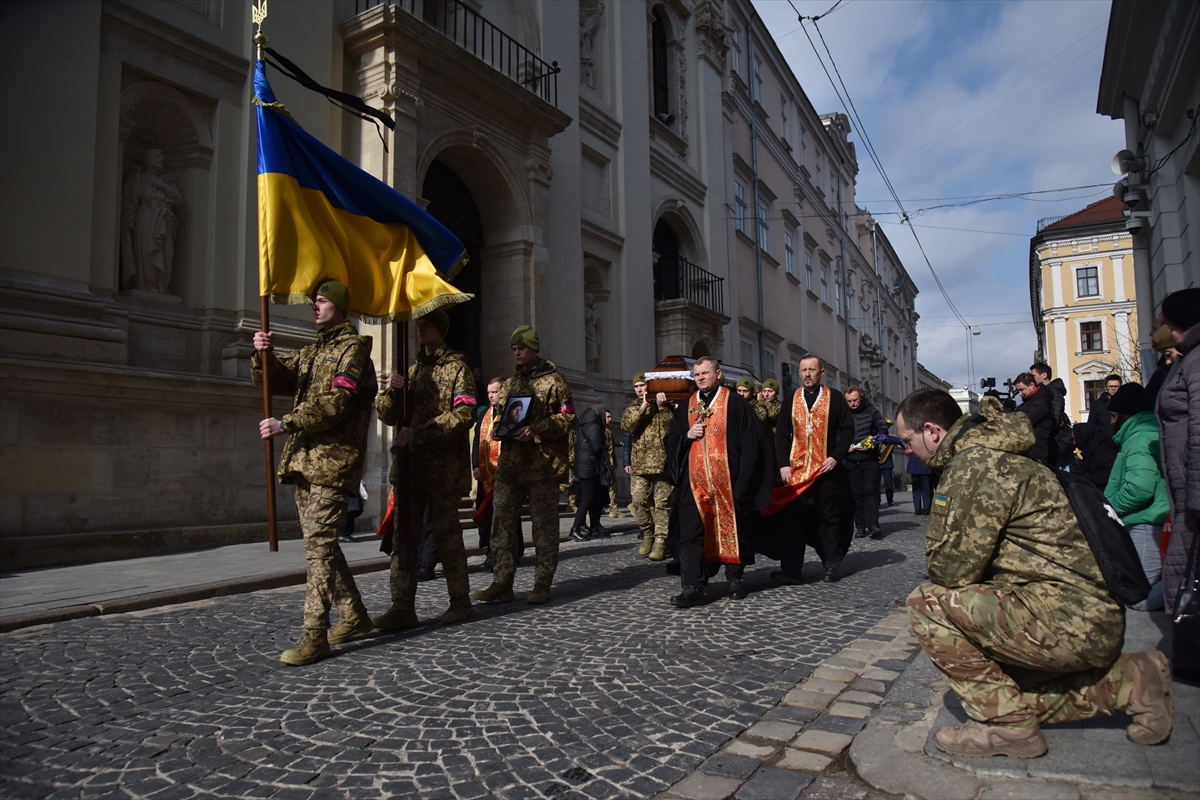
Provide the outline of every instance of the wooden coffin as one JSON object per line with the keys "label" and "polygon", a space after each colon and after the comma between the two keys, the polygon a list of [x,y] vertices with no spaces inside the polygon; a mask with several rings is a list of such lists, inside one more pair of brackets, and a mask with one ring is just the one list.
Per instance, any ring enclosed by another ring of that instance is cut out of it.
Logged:
{"label": "wooden coffin", "polygon": [[[647,390],[653,396],[660,392],[665,393],[668,399],[676,402],[684,400],[697,390],[692,377],[692,367],[697,359],[677,355],[666,357],[651,370],[646,372]],[[721,370],[725,378],[724,385],[732,388],[740,378],[748,376],[755,380],[756,391],[762,384],[746,369],[722,365]]]}

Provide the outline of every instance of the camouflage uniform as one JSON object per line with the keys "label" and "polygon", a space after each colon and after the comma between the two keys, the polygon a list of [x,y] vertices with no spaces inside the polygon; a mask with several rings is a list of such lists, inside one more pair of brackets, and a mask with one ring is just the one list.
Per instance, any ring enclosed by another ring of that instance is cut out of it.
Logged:
{"label": "camouflage uniform", "polygon": [[625,516],[618,508],[617,490],[618,486],[617,475],[617,461],[615,453],[615,442],[612,433],[606,423],[605,429],[606,447],[608,463],[613,473],[614,478],[612,484],[608,487],[609,493],[610,508],[609,513],[609,518],[620,518]]}
{"label": "camouflage uniform", "polygon": [[757,417],[763,422],[768,434],[770,441],[774,442],[776,433],[776,423],[782,408],[782,403],[779,399],[771,401],[759,401],[754,406],[754,410]]}
{"label": "camouflage uniform", "polygon": [[622,416],[622,429],[631,434],[631,508],[643,534],[642,555],[651,555],[650,544],[659,550],[665,550],[671,510],[675,487],[667,481],[664,472],[666,457],[664,442],[674,411],[669,405],[661,410],[651,397],[648,407],[644,411],[640,400],[628,407]]}
{"label": "camouflage uniform", "polygon": [[[414,436],[410,445],[408,487],[408,518],[410,537],[415,537],[422,528],[425,508],[430,504],[434,539],[442,562],[451,602],[470,603],[466,556],[458,506],[471,485],[470,435],[476,408],[474,379],[462,353],[443,347],[430,356],[421,350],[408,372],[407,385],[410,396],[411,420]],[[405,549],[395,531],[390,566],[391,599],[394,605],[410,612],[414,607],[416,588],[416,564],[409,562]],[[376,406],[379,420],[388,425],[402,425],[400,393],[389,388],[379,395]],[[395,486],[405,477],[398,472],[398,453],[394,455],[389,481]]]}
{"label": "camouflage uniform", "polygon": [[500,408],[506,408],[509,397],[532,396],[533,400],[523,423],[531,428],[533,440],[526,443],[506,439],[501,450],[497,470],[494,502],[493,556],[495,563],[493,584],[511,589],[515,572],[514,545],[521,533],[520,515],[522,503],[528,498],[537,560],[534,579],[535,587],[549,589],[557,567],[559,542],[558,505],[560,484],[569,480],[570,464],[568,452],[576,421],[572,397],[565,380],[553,363],[539,357],[532,366],[518,367],[502,388]]}
{"label": "camouflage uniform", "polygon": [[906,601],[913,628],[926,652],[975,721],[1030,730],[1040,722],[1061,722],[1110,713],[1128,704],[1133,684],[1131,656],[1120,654],[1124,636],[1124,611],[1111,597],[1065,495],[1049,469],[1021,455],[1035,440],[1026,416],[1003,413],[995,398],[983,398],[984,420],[965,430],[971,417],[963,415],[951,428],[928,465],[943,472],[930,515],[925,548],[931,582],[918,587]]}
{"label": "camouflage uniform", "polygon": [[[318,333],[317,341],[292,354],[268,355],[272,392],[294,394],[293,411],[281,418],[289,434],[280,456],[279,482],[295,485],[295,499],[308,562],[307,588],[304,613],[305,630],[328,630],[330,605],[336,605],[344,619],[367,614],[338,542],[338,532],[345,522],[348,500],[358,492],[364,466],[371,405],[378,386],[371,356],[372,338],[359,335],[349,322]],[[262,355],[256,351],[252,357],[252,376],[256,385],[262,385]]]}

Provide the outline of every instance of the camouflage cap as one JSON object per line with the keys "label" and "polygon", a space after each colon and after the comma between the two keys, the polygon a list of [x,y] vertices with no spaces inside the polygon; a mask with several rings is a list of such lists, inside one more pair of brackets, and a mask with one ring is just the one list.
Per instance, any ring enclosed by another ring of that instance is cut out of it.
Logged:
{"label": "camouflage cap", "polygon": [[446,311],[442,309],[435,309],[422,317],[435,327],[443,338],[446,336],[450,323],[449,317]]}
{"label": "camouflage cap", "polygon": [[540,344],[537,332],[532,326],[524,325],[517,328],[513,333],[510,339],[510,346],[520,344],[533,350],[540,351]]}
{"label": "camouflage cap", "polygon": [[772,378],[765,381],[763,385],[763,389],[769,389],[775,391],[777,394],[780,390],[780,386],[777,380]]}
{"label": "camouflage cap", "polygon": [[635,384],[642,383],[646,382],[645,372],[640,372],[635,374],[632,382]]}
{"label": "camouflage cap", "polygon": [[751,392],[754,392],[754,380],[749,377],[742,377],[737,382],[735,388],[747,387]]}
{"label": "camouflage cap", "polygon": [[334,280],[329,280],[322,282],[315,294],[318,296],[324,297],[334,304],[343,314],[347,311],[349,303],[349,292],[348,288],[344,283]]}

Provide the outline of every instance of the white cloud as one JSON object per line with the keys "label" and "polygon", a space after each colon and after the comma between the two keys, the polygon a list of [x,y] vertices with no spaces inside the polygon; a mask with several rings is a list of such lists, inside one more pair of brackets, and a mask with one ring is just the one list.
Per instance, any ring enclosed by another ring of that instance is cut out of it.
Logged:
{"label": "white cloud", "polygon": [[[1122,125],[1094,113],[1110,3],[1106,2],[1021,2],[983,3],[849,0],[818,24],[894,186],[909,211],[934,204],[916,200],[1099,184],[1115,181],[1108,167],[1112,154],[1123,145]],[[1068,214],[1104,197],[1108,189],[1100,189],[928,211],[914,218],[919,238],[956,307],[982,334],[973,338],[976,376],[1010,377],[1029,366],[1037,343],[1029,312],[1028,247],[1039,217]],[[961,386],[967,381],[965,333],[942,298],[909,231],[895,223],[895,216],[881,216],[889,236],[921,292],[917,300],[919,360],[940,376]],[[788,2],[760,2],[755,5],[814,105],[821,114],[842,109],[802,30],[783,36],[799,26]],[[896,210],[856,134],[859,159],[858,199],[875,213]],[[795,0],[801,14],[825,13],[834,0]],[[880,94],[871,102],[911,27],[913,33]],[[1020,237],[946,228],[1025,234]]]}

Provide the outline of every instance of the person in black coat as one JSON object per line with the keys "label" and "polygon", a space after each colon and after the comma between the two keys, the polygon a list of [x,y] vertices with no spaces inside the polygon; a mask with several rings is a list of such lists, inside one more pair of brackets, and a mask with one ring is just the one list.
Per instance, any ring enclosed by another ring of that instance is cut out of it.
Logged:
{"label": "person in black coat", "polygon": [[1110,399],[1123,383],[1121,376],[1113,374],[1106,377],[1104,382],[1105,392],[1091,402],[1087,422],[1094,425],[1112,437],[1111,419],[1108,406]]}
{"label": "person in black coat", "polygon": [[1107,485],[1112,468],[1118,453],[1119,447],[1105,429],[1094,423],[1077,423],[1072,429],[1075,444],[1081,455],[1081,462],[1072,469],[1074,473],[1086,478],[1103,491]]}
{"label": "person in black coat", "polygon": [[1053,404],[1052,390],[1047,387],[1039,385],[1031,373],[1021,373],[1014,382],[1023,399],[1016,412],[1028,415],[1035,435],[1035,445],[1024,455],[1051,468],[1056,468],[1056,459],[1052,458],[1051,444],[1056,432]]}
{"label": "person in black coat", "polygon": [[878,450],[873,447],[864,449],[859,446],[864,440],[875,435],[887,433],[888,425],[879,411],[864,395],[858,387],[850,386],[843,395],[850,409],[854,428],[853,442],[844,462],[849,477],[855,504],[854,518],[856,539],[868,536],[874,539],[881,538],[882,534],[879,524],[880,465],[878,459]]}
{"label": "person in black coat", "polygon": [[[601,512],[608,494],[607,487],[602,485],[600,464],[607,454],[605,411],[603,405],[594,405],[587,409],[579,416],[575,433],[576,439],[573,472],[580,485],[580,498],[570,538],[576,541],[586,541],[594,537],[601,537],[610,535],[600,525]],[[591,527],[585,527],[584,519],[590,514]]]}

